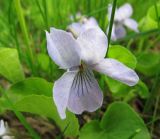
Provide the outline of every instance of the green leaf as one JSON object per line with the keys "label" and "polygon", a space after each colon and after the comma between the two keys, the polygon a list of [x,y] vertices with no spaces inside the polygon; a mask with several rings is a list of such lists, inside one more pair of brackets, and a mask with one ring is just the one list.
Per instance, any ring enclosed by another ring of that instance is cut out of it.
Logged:
{"label": "green leaf", "polygon": [[138,115],[128,104],[121,102],[115,102],[109,106],[102,119],[100,122],[96,121],[93,121],[85,125],[82,129],[80,133],[80,139],[99,139],[103,138],[108,139],[151,139],[148,131],[143,121]]}
{"label": "green leaf", "polygon": [[[144,98],[148,98],[149,96],[149,92],[148,88],[145,83],[140,80],[137,85],[136,85],[132,87],[130,87],[124,84],[109,77],[105,77],[105,80],[113,96],[117,98],[126,98],[126,96],[128,100],[129,96],[130,98],[128,101],[134,97],[138,94],[140,97],[144,99]],[[130,95],[131,93],[132,93],[131,98]]]}
{"label": "green leaf", "polygon": [[151,6],[148,11],[147,16],[149,17],[156,22],[159,20],[160,22],[160,3],[156,5],[157,7],[158,16],[159,16],[157,20],[156,8],[155,10],[155,5]]}
{"label": "green leaf", "polygon": [[[25,80],[14,85],[8,90],[7,94],[17,109],[18,110],[22,112],[27,112],[40,115],[43,116],[53,119],[57,125],[58,125],[62,132],[67,126],[67,128],[64,134],[68,136],[75,136],[78,134],[79,130],[79,126],[78,121],[74,114],[67,112],[67,117],[65,120],[61,120],[58,113],[55,105],[53,101],[52,94],[53,83],[50,83],[43,79],[39,78],[29,78]],[[7,110],[8,109],[10,109],[4,99],[1,99],[1,103],[3,104],[3,108]]]}
{"label": "green leaf", "polygon": [[157,74],[158,69],[159,71],[160,57],[159,53],[147,52],[142,52],[138,54],[137,55],[137,61],[138,61],[136,69],[140,72],[147,76],[151,76]]}
{"label": "green leaf", "polygon": [[[105,80],[108,86],[114,97],[122,98],[129,97],[126,95],[130,95],[132,92],[130,99],[133,97],[133,93],[137,93],[143,98],[147,98],[149,94],[147,86],[141,81],[134,87],[130,87],[124,84],[109,77],[106,77]],[[136,58],[129,50],[122,46],[118,45],[112,45],[110,48],[108,55],[109,58],[113,58],[118,60],[119,61],[123,63],[127,66],[133,69],[136,67],[137,62]],[[134,95],[135,97],[136,95],[136,94]]]}
{"label": "green leaf", "polygon": [[154,5],[150,7],[148,11],[146,16],[142,18],[139,24],[139,28],[143,31],[146,31],[158,28],[158,27],[157,21],[159,20],[160,22],[160,4],[157,4],[157,7],[159,18],[158,20],[157,17],[155,7]]}
{"label": "green leaf", "polygon": [[136,65],[137,61],[135,57],[129,50],[124,47],[120,45],[112,45],[112,47],[111,45],[109,49],[108,56],[109,58],[113,58],[121,62],[127,66],[133,69],[137,66]]}
{"label": "green leaf", "polygon": [[20,81],[24,79],[24,75],[19,59],[18,54],[16,49],[10,48],[0,48],[0,75],[1,75],[10,81],[14,83]]}
{"label": "green leaf", "polygon": [[[99,121],[92,121],[84,125],[84,128],[83,126],[80,132],[80,139],[104,139],[103,133],[103,129],[100,127]],[[105,139],[107,139],[106,137]]]}
{"label": "green leaf", "polygon": [[131,87],[130,87],[124,84],[109,77],[106,77],[105,80],[109,88],[109,89],[115,98],[116,97],[125,97],[129,92],[130,88],[133,88]]}
{"label": "green leaf", "polygon": [[41,53],[37,55],[37,58],[39,66],[42,70],[47,71],[49,68],[50,60],[48,55]]}
{"label": "green leaf", "polygon": [[143,31],[147,31],[155,29],[158,27],[157,24],[158,23],[151,18],[152,17],[147,16],[145,17],[144,17],[140,20],[139,25],[140,30]]}

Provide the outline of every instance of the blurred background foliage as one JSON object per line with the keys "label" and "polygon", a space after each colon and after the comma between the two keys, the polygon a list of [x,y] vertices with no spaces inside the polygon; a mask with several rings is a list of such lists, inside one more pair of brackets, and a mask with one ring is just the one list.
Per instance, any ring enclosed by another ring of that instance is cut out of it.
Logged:
{"label": "blurred background foliage", "polygon": [[[152,138],[159,139],[160,135],[159,119],[160,119],[159,99],[160,87],[160,14],[160,1],[146,0],[117,0],[117,8],[127,2],[133,6],[133,15],[132,17],[138,21],[140,33],[134,33],[128,30],[128,34],[126,37],[111,43],[108,55],[108,57],[114,58],[122,62],[131,68],[135,69],[138,73],[141,79],[139,83],[132,88],[107,77],[96,73],[96,77],[104,93],[104,105],[101,110],[92,114],[85,113],[77,119],[76,116],[69,112],[66,120],[61,122],[52,99],[52,90],[53,82],[59,78],[62,74],[63,70],[59,69],[49,57],[46,50],[46,43],[45,30],[49,30],[50,27],[54,27],[66,30],[67,26],[71,23],[77,21],[76,16],[78,12],[88,17],[92,16],[96,18],[101,28],[102,28],[105,33],[108,25],[107,9],[108,4],[113,2],[110,0],[22,0],[0,0],[0,76],[0,80],[1,92],[4,92],[0,100],[0,107],[1,115],[5,117],[6,110],[12,110],[20,120],[21,118],[15,111],[28,112],[23,114],[27,117],[28,113],[34,114],[32,117],[39,115],[42,117],[46,117],[50,120],[46,121],[47,122],[56,125],[56,129],[51,137],[63,138],[65,136],[76,136],[80,134],[80,138],[84,139],[88,139],[92,138],[99,139],[99,135],[103,133],[110,139],[117,139],[112,136],[118,135],[123,139],[131,138],[140,139],[149,139],[148,128],[152,136]],[[139,113],[139,114],[147,124],[147,128],[145,126],[142,120],[125,102],[131,104],[132,108]],[[35,139],[36,133],[32,132],[32,128],[28,127],[30,135]],[[115,101],[123,101],[123,102],[112,104],[107,112],[106,109],[110,103]],[[122,131],[127,130],[131,124],[135,124],[135,127],[124,133]],[[116,121],[118,118],[125,122],[117,126]],[[43,135],[39,130],[38,134],[41,134],[41,138],[51,138],[45,134]],[[143,132],[143,134],[139,135],[139,127]],[[109,125],[113,128],[106,127],[105,128],[104,123]],[[81,132],[78,129],[84,125],[85,125]],[[124,109],[124,114],[119,110]],[[73,20],[71,20],[70,16],[73,16]],[[29,124],[33,127],[33,122]],[[116,131],[113,130],[115,128],[119,129]],[[11,99],[11,103],[7,102]],[[132,122],[136,120],[136,124]],[[116,117],[111,117],[116,114]],[[87,124],[89,121],[92,123]],[[7,93],[7,99],[5,96]],[[131,121],[128,120],[130,117]],[[21,122],[23,123],[24,119]]]}

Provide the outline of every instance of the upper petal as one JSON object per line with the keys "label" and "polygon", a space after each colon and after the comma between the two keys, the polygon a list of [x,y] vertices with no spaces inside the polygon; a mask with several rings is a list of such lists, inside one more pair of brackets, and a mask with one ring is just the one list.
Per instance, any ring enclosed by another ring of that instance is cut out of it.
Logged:
{"label": "upper petal", "polygon": [[68,106],[67,106],[69,110],[76,114],[80,114],[84,111],[87,111],[92,112],[96,110],[100,107],[101,107],[103,100],[103,94],[100,89],[96,80],[94,77],[93,73],[88,68],[87,70],[83,72],[79,72],[76,76],[73,83],[70,94],[68,102]]}
{"label": "upper petal", "polygon": [[62,68],[66,69],[71,67],[76,66],[80,64],[80,58],[78,52],[79,51],[78,49],[79,47],[77,43],[71,34],[68,33],[62,30],[57,29],[53,28],[51,28],[51,33],[46,32],[47,42],[47,49],[50,56],[54,62]]}
{"label": "upper petal", "polygon": [[66,114],[65,113],[68,102],[68,100],[70,92],[71,87],[74,79],[77,73],[78,72],[67,72],[65,73],[64,74],[64,75],[54,83],[53,92],[53,98],[56,106],[61,118],[64,119],[66,118]]}
{"label": "upper petal", "polygon": [[132,15],[133,11],[132,6],[128,3],[127,3],[123,5],[119,8],[118,9],[117,11],[116,9],[115,16],[115,20],[120,21],[124,20],[124,19],[128,18]]}
{"label": "upper petal", "polygon": [[84,22],[84,27],[86,30],[90,28],[93,28],[98,26],[98,23],[94,17],[91,17]]}
{"label": "upper petal", "polygon": [[85,32],[85,29],[82,23],[77,23],[79,22],[75,23],[77,22],[71,24],[67,27],[67,31],[68,29],[74,36],[75,37],[77,38],[84,30]]}
{"label": "upper petal", "polygon": [[121,82],[130,86],[133,86],[138,83],[139,79],[139,78],[135,71],[129,68],[123,64],[119,62],[116,60],[110,58],[106,58],[108,59],[105,59],[100,62],[94,66],[94,69],[97,70],[97,71],[107,75],[110,77],[115,79]]}
{"label": "upper petal", "polygon": [[105,57],[106,52],[108,45],[108,40],[105,34],[99,27],[94,27],[96,28],[92,28],[85,31],[81,34],[80,35],[77,39],[77,41],[79,44],[81,51],[81,59],[86,62],[86,63],[91,65],[92,64],[98,63],[97,62]]}
{"label": "upper petal", "polygon": [[124,20],[124,25],[131,29],[132,30],[136,32],[139,32],[138,27],[138,23],[134,20],[130,18]]}

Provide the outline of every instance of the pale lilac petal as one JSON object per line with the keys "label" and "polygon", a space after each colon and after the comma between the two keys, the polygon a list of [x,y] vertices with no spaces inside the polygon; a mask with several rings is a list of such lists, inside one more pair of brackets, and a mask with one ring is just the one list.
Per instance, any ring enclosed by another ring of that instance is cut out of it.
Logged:
{"label": "pale lilac petal", "polygon": [[67,30],[71,32],[75,37],[78,37],[81,33],[85,31],[85,29],[82,23],[77,23],[79,22],[75,23],[72,23],[72,24],[68,26]]}
{"label": "pale lilac petal", "polygon": [[81,22],[77,23],[79,22],[75,23],[72,23],[72,24],[68,26],[67,31],[68,29],[71,33],[72,31],[72,33],[76,38],[82,33],[87,30],[91,28],[97,27],[98,25],[98,24],[95,18],[91,17],[89,19],[85,18],[84,17],[81,24]]}
{"label": "pale lilac petal", "polygon": [[92,71],[91,71],[87,69],[85,72],[79,72],[76,76],[73,83],[70,94],[68,102],[68,104],[67,108],[72,112],[76,114],[80,114],[85,111],[87,111],[92,112],[96,110],[100,107],[101,107],[103,100],[103,94],[100,89],[96,80],[93,75]]}
{"label": "pale lilac petal", "polygon": [[132,15],[133,11],[132,6],[128,3],[125,4],[119,8],[118,9],[117,11],[116,9],[115,16],[115,20],[120,21],[124,20],[124,19],[128,18]]}
{"label": "pale lilac petal", "polygon": [[97,62],[105,57],[106,52],[108,45],[108,40],[104,32],[98,27],[94,28],[92,28],[87,30],[81,34],[80,35],[77,39],[77,41],[79,44],[81,51],[81,59],[86,62],[86,63],[90,65],[93,64],[97,63]]}
{"label": "pale lilac petal", "polygon": [[[113,24],[112,28],[111,39],[113,41],[117,41],[115,40],[120,39],[126,36],[126,31],[124,27],[120,24],[121,25],[117,25]],[[109,31],[109,25],[107,29],[107,35]]]}
{"label": "pale lilac petal", "polygon": [[91,17],[85,21],[84,25],[85,29],[88,29],[93,28],[98,26],[98,23],[94,17]]}
{"label": "pale lilac petal", "polygon": [[53,28],[51,28],[51,33],[46,32],[47,42],[47,49],[50,56],[54,62],[62,68],[66,69],[71,67],[76,66],[80,64],[80,58],[78,53],[79,49],[78,43],[75,40],[72,35],[62,30],[57,29]]}
{"label": "pale lilac petal", "polygon": [[114,34],[116,39],[120,39],[126,36],[126,31],[124,27],[120,24],[121,25],[115,25],[114,30]]}
{"label": "pale lilac petal", "polygon": [[94,66],[94,69],[97,71],[107,75],[110,77],[115,79],[121,82],[130,86],[133,86],[138,83],[139,79],[139,78],[135,71],[129,68],[123,64],[119,62],[116,60],[110,58],[106,58],[108,59],[105,59],[100,62]]}
{"label": "pale lilac petal", "polygon": [[108,7],[108,20],[110,21],[112,10],[112,6],[113,8],[112,4],[109,4]]}
{"label": "pale lilac petal", "polygon": [[[108,6],[108,19],[110,22],[112,12],[112,8],[113,6],[114,5],[110,4]],[[117,8],[115,10],[114,20],[116,20],[116,16]]]}
{"label": "pale lilac petal", "polygon": [[134,20],[130,18],[124,20],[124,25],[131,29],[132,30],[136,32],[140,32],[138,30],[138,23]]}
{"label": "pale lilac petal", "polygon": [[78,72],[67,72],[65,73],[64,74],[64,75],[54,83],[53,92],[53,98],[56,106],[61,118],[64,119],[66,118],[66,114],[65,113],[68,102],[70,91],[73,81],[77,73]]}
{"label": "pale lilac petal", "polygon": [[[115,32],[115,24],[113,24],[112,28],[111,39],[112,41],[116,41],[117,39]],[[109,32],[109,27],[108,25],[106,33],[108,34]]]}

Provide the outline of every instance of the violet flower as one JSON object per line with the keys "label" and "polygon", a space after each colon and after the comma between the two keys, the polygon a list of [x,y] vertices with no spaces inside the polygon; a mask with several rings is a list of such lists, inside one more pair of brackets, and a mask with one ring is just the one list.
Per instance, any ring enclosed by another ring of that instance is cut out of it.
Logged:
{"label": "violet flower", "polygon": [[138,82],[139,78],[135,72],[135,71],[129,68],[123,64],[114,59],[110,58],[105,58],[106,53],[108,46],[108,40],[104,32],[98,27],[94,28],[91,28],[83,32],[79,35],[77,39],[76,39],[69,33],[65,31],[59,29],[51,28],[50,33],[46,32],[47,42],[47,47],[49,55],[55,63],[63,69],[68,70],[54,83],[53,92],[53,98],[61,118],[64,119],[66,118],[66,112],[65,114],[66,109],[76,114],[80,114],[84,111],[92,112],[96,110],[101,107],[103,100],[103,94],[93,74],[92,70],[95,70],[119,81],[130,86],[134,86]]}
{"label": "violet flower", "polygon": [[[120,7],[121,8],[116,9],[114,19],[114,21],[112,29],[111,39],[115,41],[116,40],[122,38],[126,36],[126,31],[125,27],[126,27],[136,32],[139,32],[138,28],[138,24],[134,19],[130,18],[133,13],[133,11],[132,6],[128,3],[125,4]],[[113,5],[109,4],[108,9],[108,18],[110,22],[110,20],[112,10],[112,6]],[[107,32],[108,34],[109,27],[108,25]]]}

